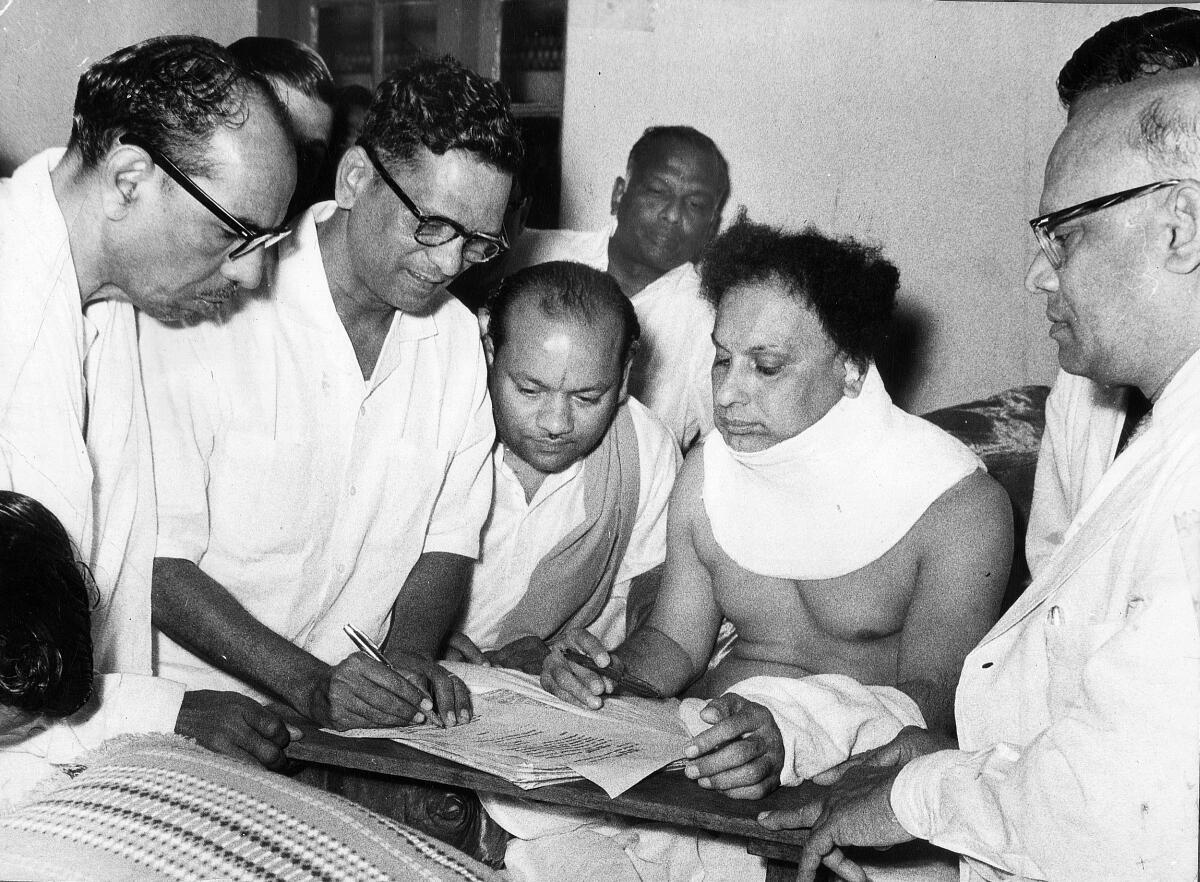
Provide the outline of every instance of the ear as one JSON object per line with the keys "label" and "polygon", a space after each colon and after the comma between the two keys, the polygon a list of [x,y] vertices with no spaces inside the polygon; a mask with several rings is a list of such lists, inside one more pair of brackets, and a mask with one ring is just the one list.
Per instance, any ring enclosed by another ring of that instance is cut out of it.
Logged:
{"label": "ear", "polygon": [[617,213],[620,202],[626,190],[626,180],[622,177],[618,176],[614,182],[610,199],[610,213],[614,215]]}
{"label": "ear", "polygon": [[147,194],[154,171],[154,164],[145,150],[131,145],[118,145],[108,153],[101,165],[102,185],[101,201],[104,214],[111,220],[121,220],[131,212],[139,199]]}
{"label": "ear", "polygon": [[493,367],[495,356],[494,342],[488,333],[487,333],[490,321],[490,313],[485,309],[480,309],[477,318],[481,334],[481,340],[485,356],[486,363],[489,370]]}
{"label": "ear", "polygon": [[350,210],[366,189],[373,175],[374,171],[361,147],[355,146],[346,151],[339,162],[335,178],[335,198],[339,208]]}
{"label": "ear", "polygon": [[1171,237],[1164,265],[1167,270],[1182,275],[1189,275],[1200,267],[1200,182],[1188,180],[1178,186],[1170,205],[1168,220]]}
{"label": "ear", "polygon": [[631,346],[630,351],[623,368],[618,395],[618,404],[624,404],[629,396],[628,388],[632,365],[636,357],[639,344],[636,340]]}
{"label": "ear", "polygon": [[843,397],[854,398],[860,394],[867,374],[868,366],[865,362],[848,356],[843,356],[845,375],[843,383]]}

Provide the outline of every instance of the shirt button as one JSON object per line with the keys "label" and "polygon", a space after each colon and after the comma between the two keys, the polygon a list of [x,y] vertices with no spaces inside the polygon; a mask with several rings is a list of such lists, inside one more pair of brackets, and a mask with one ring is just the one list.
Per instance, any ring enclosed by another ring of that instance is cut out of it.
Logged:
{"label": "shirt button", "polygon": [[356,492],[356,487],[352,485],[349,489],[349,495],[351,496],[355,496],[357,491]]}

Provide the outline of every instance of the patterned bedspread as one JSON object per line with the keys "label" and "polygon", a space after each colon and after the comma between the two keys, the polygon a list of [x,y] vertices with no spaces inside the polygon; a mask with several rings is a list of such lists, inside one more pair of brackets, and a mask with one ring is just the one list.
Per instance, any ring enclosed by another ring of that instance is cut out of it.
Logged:
{"label": "patterned bedspread", "polygon": [[0,819],[0,878],[118,880],[283,880],[333,882],[368,880],[428,880],[432,882],[471,882],[494,879],[493,872],[450,847],[344,799],[209,752],[175,736],[152,736],[116,740],[90,759],[85,770]]}

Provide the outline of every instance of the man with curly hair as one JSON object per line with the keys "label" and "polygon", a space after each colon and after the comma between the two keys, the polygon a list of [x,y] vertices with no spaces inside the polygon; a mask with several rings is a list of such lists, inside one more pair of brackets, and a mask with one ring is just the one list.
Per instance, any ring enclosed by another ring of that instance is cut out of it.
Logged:
{"label": "man with curly hair", "polygon": [[[469,264],[489,260],[505,248],[501,228],[509,187],[523,150],[504,90],[447,59],[421,61],[388,77],[377,89],[358,142],[339,161],[335,201],[314,204],[299,220],[265,296],[248,303],[222,325],[182,329],[148,323],[142,336],[161,513],[154,588],[159,671],[175,679],[283,702],[317,724],[343,729],[434,721],[451,725],[471,718],[466,686],[434,661],[459,609],[491,500],[490,453],[494,438],[478,325],[443,287]],[[381,644],[390,666],[358,653],[342,629],[349,622]]]}
{"label": "man with curly hair", "polygon": [[208,692],[183,693],[177,684],[152,679],[151,582],[156,526],[150,443],[134,310],[166,320],[210,318],[240,291],[257,287],[295,182],[295,156],[281,108],[266,83],[248,74],[224,48],[202,37],[157,37],[119,50],[90,67],[79,80],[68,147],[39,153],[0,184],[0,489],[15,489],[42,501],[62,522],[95,579],[99,602],[91,618],[96,670],[143,679],[138,688],[145,724],[183,732],[214,748],[235,752],[257,725],[270,737],[286,732],[283,723],[243,696]]}
{"label": "man with curly hair", "polygon": [[[1011,512],[1007,496],[971,452],[940,429],[893,406],[872,360],[891,316],[899,273],[872,249],[812,231],[787,232],[741,219],[713,243],[701,267],[702,290],[716,306],[713,400],[716,429],[689,455],[676,481],[669,508],[666,566],[657,602],[647,622],[611,653],[585,631],[575,631],[563,641],[602,669],[633,674],[665,695],[683,694],[706,700],[698,719],[710,727],[693,738],[685,773],[702,787],[746,800],[817,775],[855,753],[888,742],[903,726],[923,727],[942,739],[952,730],[954,692],[963,659],[996,619],[1011,560]],[[552,651],[542,671],[543,686],[565,699],[597,709],[614,689],[615,677],[603,676]],[[732,620],[739,634],[728,655],[708,669],[721,618]],[[698,851],[705,863],[723,859],[706,843]],[[736,848],[723,858],[742,860]]]}

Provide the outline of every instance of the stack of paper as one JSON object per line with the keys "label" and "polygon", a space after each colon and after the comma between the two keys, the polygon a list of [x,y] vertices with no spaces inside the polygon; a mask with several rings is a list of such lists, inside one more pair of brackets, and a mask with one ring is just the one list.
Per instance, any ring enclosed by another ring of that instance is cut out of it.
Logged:
{"label": "stack of paper", "polygon": [[690,735],[678,715],[679,701],[608,697],[600,711],[587,710],[561,700],[542,689],[536,677],[512,670],[446,662],[445,666],[464,680],[472,694],[473,718],[469,723],[444,729],[431,725],[382,729],[360,729],[337,733],[349,737],[384,737],[497,776],[526,789],[585,778],[594,782],[613,798],[653,772],[673,764],[680,766]]}

